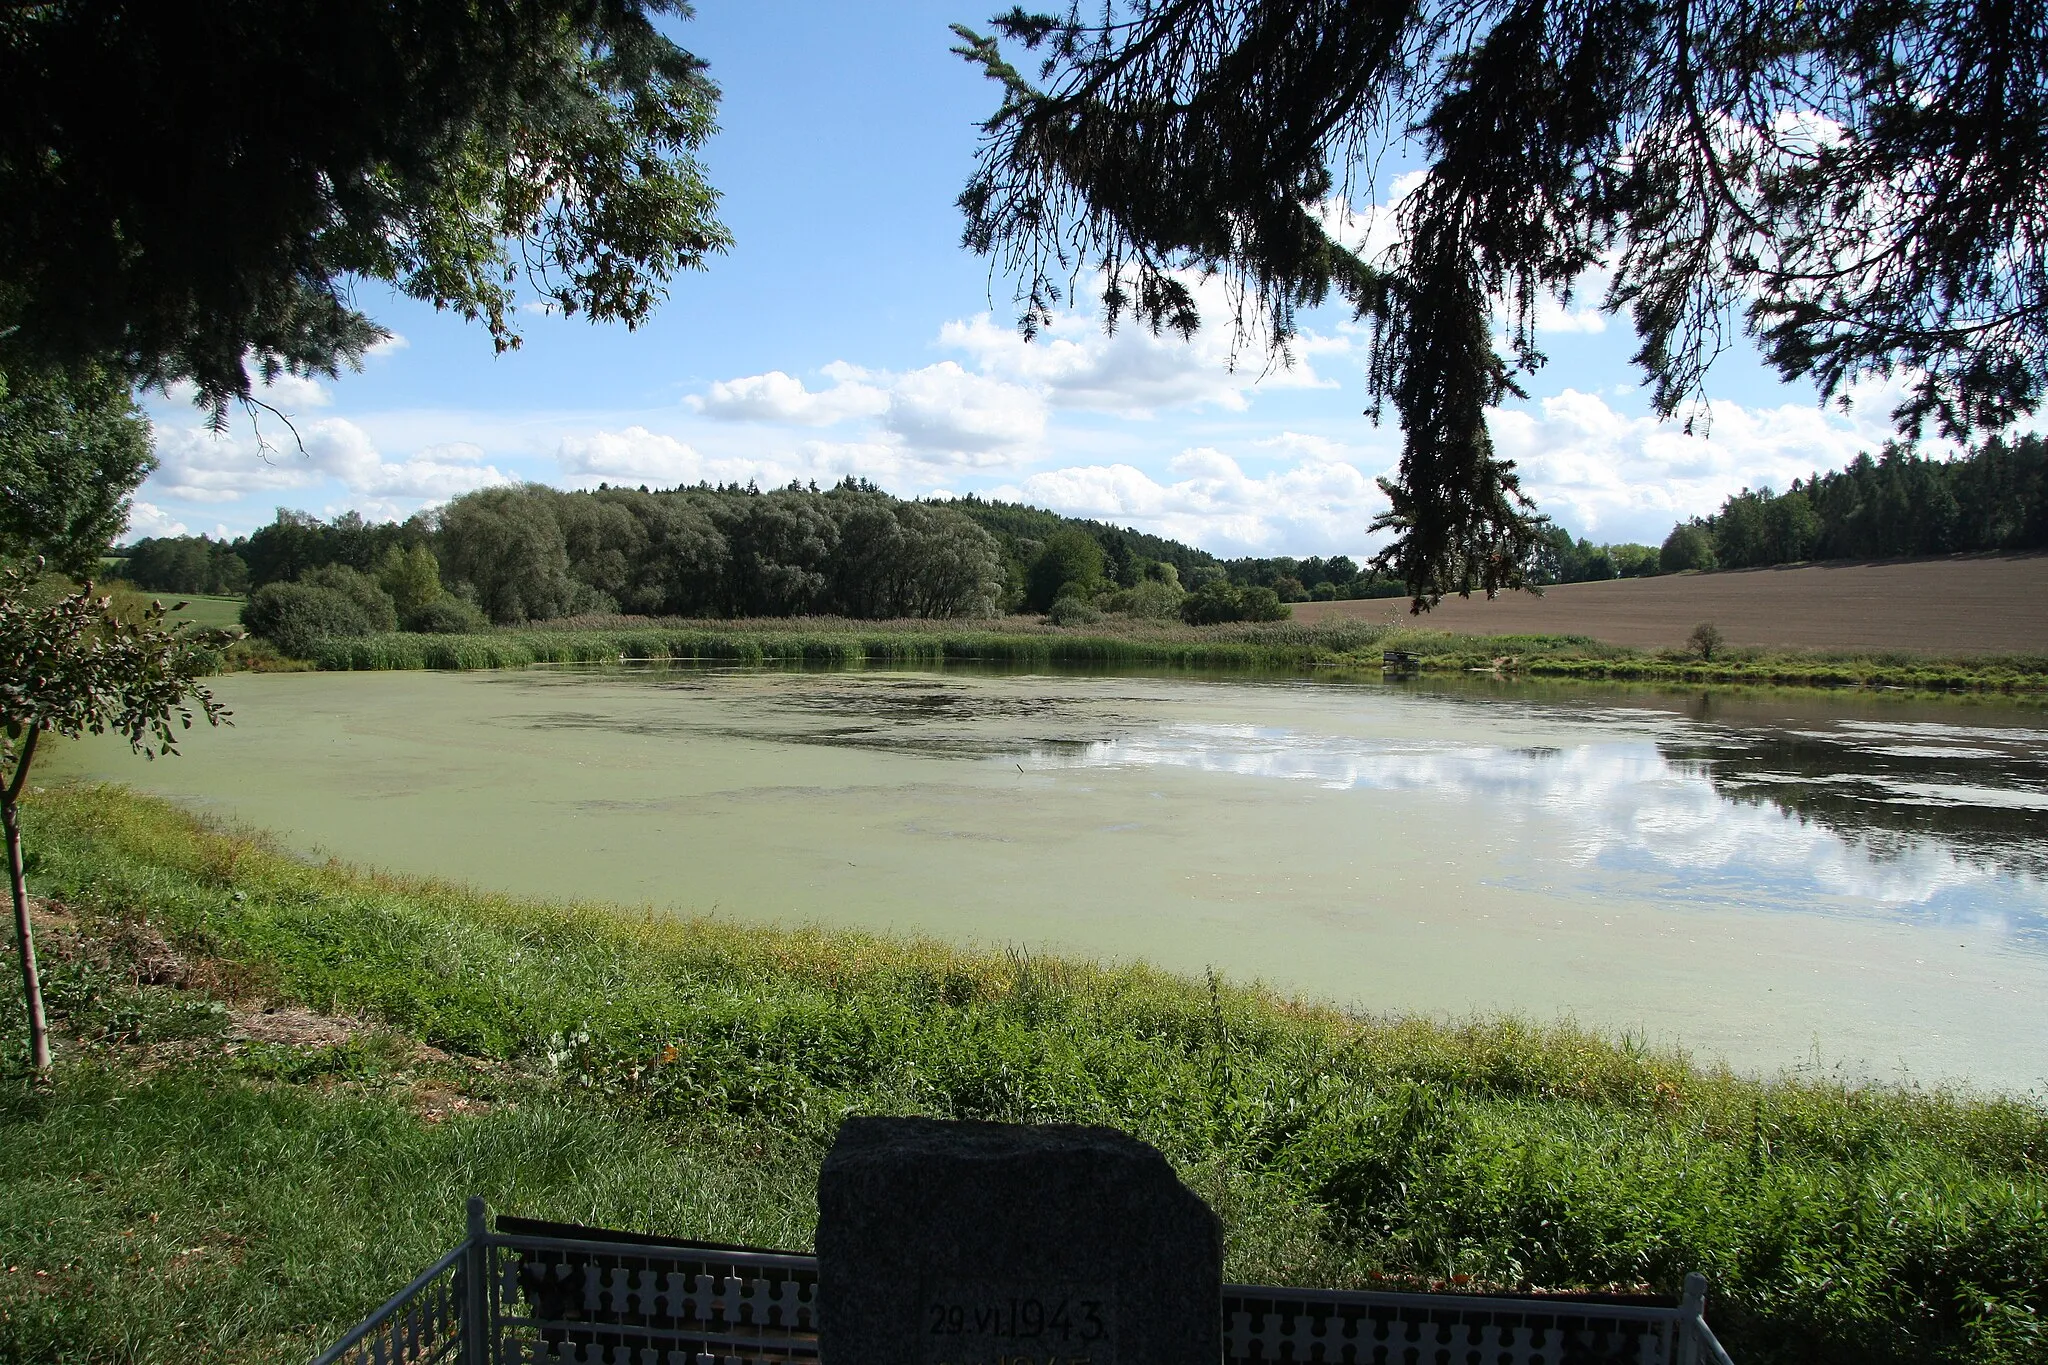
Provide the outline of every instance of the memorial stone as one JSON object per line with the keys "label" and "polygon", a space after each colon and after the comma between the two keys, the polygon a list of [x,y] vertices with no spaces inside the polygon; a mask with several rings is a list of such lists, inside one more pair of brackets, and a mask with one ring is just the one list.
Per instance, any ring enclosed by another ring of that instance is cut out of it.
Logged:
{"label": "memorial stone", "polygon": [[1155,1149],[1115,1129],[1059,1125],[1032,1126],[919,1119],[853,1118],[844,1123],[820,1173],[818,1238],[821,1365],[1216,1365],[1221,1356],[1221,1232],[1216,1218]]}

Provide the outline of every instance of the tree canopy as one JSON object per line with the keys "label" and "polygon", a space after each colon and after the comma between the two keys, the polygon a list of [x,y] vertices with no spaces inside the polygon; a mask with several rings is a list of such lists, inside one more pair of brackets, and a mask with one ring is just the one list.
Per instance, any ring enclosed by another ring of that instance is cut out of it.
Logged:
{"label": "tree canopy", "polygon": [[701,61],[656,30],[654,15],[689,15],[682,0],[517,0],[481,5],[402,0],[370,5],[311,0],[227,0],[203,5],[115,0],[59,0],[0,9],[0,367],[101,362],[148,386],[189,380],[220,421],[228,401],[252,396],[248,372],[335,375],[386,334],[351,302],[351,282],[374,279],[485,324],[500,350],[519,344],[514,318],[522,282],[562,311],[636,324],[650,314],[668,277],[730,244],[694,152],[712,130],[717,93]]}
{"label": "tree canopy", "polygon": [[[1692,411],[1710,362],[1744,329],[1782,376],[1811,378],[1826,397],[1869,375],[1904,375],[1909,394],[1893,416],[1910,437],[1930,422],[1953,439],[2002,427],[2039,405],[2048,367],[2048,0],[1845,0],[1820,6],[1716,0],[1382,0],[1118,0],[1097,10],[999,16],[989,37],[962,28],[963,52],[1003,85],[977,170],[962,195],[967,243],[1016,273],[1027,333],[1090,271],[1100,271],[1106,317],[1190,333],[1201,323],[1189,274],[1222,274],[1236,291],[1236,324],[1284,348],[1299,309],[1339,296],[1372,324],[1368,377],[1375,412],[1391,401],[1405,433],[1401,464],[1375,528],[1395,533],[1375,567],[1403,578],[1420,609],[1447,593],[1521,586],[1542,528],[1510,462],[1494,454],[1485,415],[1543,361],[1534,326],[1539,302],[1569,292],[1597,264],[1613,271],[1604,306],[1631,315],[1659,415]],[[1424,177],[1398,204],[1398,244],[1369,261],[1338,240],[1330,210],[1388,154],[1421,159]]]}
{"label": "tree canopy", "polygon": [[136,408],[126,383],[89,364],[69,373],[44,369],[0,369],[0,555],[20,559],[40,556],[76,578],[93,575],[107,546],[125,530],[131,492],[156,464],[149,425]]}

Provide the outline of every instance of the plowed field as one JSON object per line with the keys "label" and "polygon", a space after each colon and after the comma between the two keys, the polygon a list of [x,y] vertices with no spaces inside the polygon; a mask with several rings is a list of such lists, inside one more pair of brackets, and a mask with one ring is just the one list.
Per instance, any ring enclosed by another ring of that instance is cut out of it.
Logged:
{"label": "plowed field", "polygon": [[1566,585],[1549,589],[1540,597],[1525,593],[1506,594],[1492,602],[1451,598],[1418,620],[1408,615],[1404,599],[1296,604],[1295,619],[1310,622],[1344,619],[1391,620],[1477,634],[1580,634],[1616,644],[1648,648],[1680,646],[1697,623],[1713,622],[1731,644],[1776,648],[1863,651],[1905,650],[1942,655],[2048,652],[2048,554],[1872,562],[1846,562]]}

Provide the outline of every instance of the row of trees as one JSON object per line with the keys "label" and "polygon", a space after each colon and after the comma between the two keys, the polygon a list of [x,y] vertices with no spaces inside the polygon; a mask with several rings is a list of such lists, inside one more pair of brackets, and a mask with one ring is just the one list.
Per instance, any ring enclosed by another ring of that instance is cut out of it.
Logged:
{"label": "row of trees", "polygon": [[[942,506],[898,500],[866,484],[849,481],[828,490],[695,487],[659,492],[619,488],[571,493],[537,484],[480,490],[404,523],[369,524],[352,512],[327,522],[288,510],[248,538],[224,544],[200,536],[140,542],[129,552],[127,573],[141,586],[162,592],[226,586],[238,575],[254,589],[245,619],[255,632],[296,653],[318,638],[399,628],[435,632],[601,613],[720,617],[836,614],[861,618],[986,616],[1004,606],[1006,566],[996,540],[962,514]],[[1083,575],[1099,579],[1100,558]]]}
{"label": "row of trees", "polygon": [[2048,548],[2048,441],[2032,433],[2011,444],[1995,438],[1967,457],[1948,461],[1931,460],[1891,445],[1875,460],[1865,453],[1843,469],[1797,481],[1782,495],[1767,487],[1731,495],[1715,515],[1680,524],[1663,545],[1662,560],[1666,570],[1752,567],[1809,560],[1874,558]]}
{"label": "row of trees", "polygon": [[1584,537],[1574,539],[1566,529],[1551,523],[1539,539],[1534,559],[1527,576],[1530,583],[1540,586],[1651,576],[1664,572],[1659,548],[1633,543],[1594,544]]}

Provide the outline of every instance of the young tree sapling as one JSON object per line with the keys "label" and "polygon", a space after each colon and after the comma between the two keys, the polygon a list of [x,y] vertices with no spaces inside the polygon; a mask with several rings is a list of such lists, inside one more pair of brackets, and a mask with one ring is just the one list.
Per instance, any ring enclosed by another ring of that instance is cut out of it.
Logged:
{"label": "young tree sapling", "polygon": [[0,822],[4,828],[18,948],[28,1015],[31,1066],[40,1074],[49,1071],[51,1057],[27,901],[20,804],[41,737],[46,731],[69,738],[115,731],[146,757],[176,753],[177,732],[190,727],[196,713],[215,726],[228,721],[229,714],[197,679],[211,668],[205,649],[230,637],[228,632],[165,628],[166,606],[154,601],[135,621],[118,618],[108,597],[95,595],[91,582],[49,601],[39,590],[45,561],[38,559],[26,566],[0,569]]}

